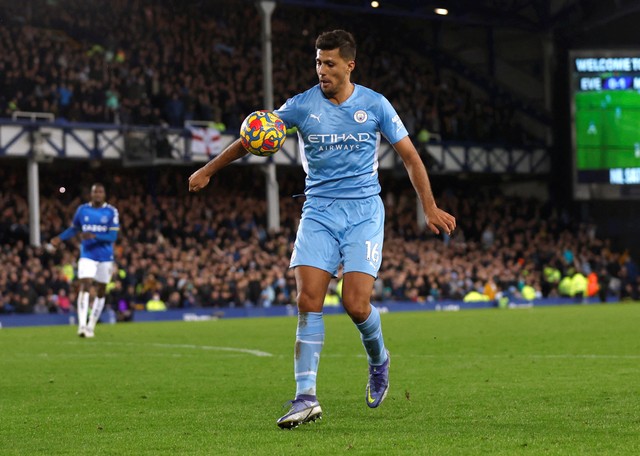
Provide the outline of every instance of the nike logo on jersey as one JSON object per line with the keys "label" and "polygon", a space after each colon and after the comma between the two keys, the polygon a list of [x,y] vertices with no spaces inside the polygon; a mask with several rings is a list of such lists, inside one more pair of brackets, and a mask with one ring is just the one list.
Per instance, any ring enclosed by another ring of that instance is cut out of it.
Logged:
{"label": "nike logo on jersey", "polygon": [[309,118],[316,119],[320,124],[321,120],[320,118],[322,114],[322,113],[318,115],[314,114],[310,114]]}

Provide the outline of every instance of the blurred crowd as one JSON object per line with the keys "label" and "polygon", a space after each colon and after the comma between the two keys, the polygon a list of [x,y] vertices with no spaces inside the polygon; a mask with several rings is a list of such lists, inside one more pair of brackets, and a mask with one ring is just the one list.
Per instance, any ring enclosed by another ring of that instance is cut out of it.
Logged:
{"label": "blurred crowd", "polygon": [[[220,174],[208,189],[198,194],[188,194],[186,182],[190,171],[183,168],[152,168],[145,170],[108,169],[84,171],[41,168],[41,226],[43,243],[69,226],[77,205],[89,200],[88,193],[95,175],[101,175],[107,188],[107,201],[119,209],[121,228],[116,247],[117,269],[108,290],[108,304],[123,316],[135,309],[144,309],[150,302],[163,308],[295,305],[296,288],[294,277],[288,266],[302,205],[301,199],[291,197],[303,188],[302,170],[285,168],[279,169],[281,231],[267,232],[263,172],[257,167],[237,165]],[[475,293],[485,300],[570,296],[580,299],[588,295],[600,295],[601,299],[640,299],[640,283],[637,266],[627,252],[614,249],[609,240],[598,237],[597,228],[544,201],[504,195],[494,189],[437,183],[439,205],[457,217],[458,227],[452,237],[434,235],[418,227],[415,196],[406,179],[382,175],[383,195],[387,213],[386,232],[382,266],[373,294],[372,301],[427,301],[462,300]],[[74,277],[79,252],[77,240],[71,240],[54,254],[29,246],[28,207],[22,168],[6,167],[0,169],[0,312],[32,313],[72,313],[76,294]],[[595,285],[579,287],[565,281],[579,276],[596,278]],[[339,277],[331,284],[332,298],[326,302],[339,305]]]}
{"label": "blurred crowd", "polygon": [[[2,2],[0,9],[0,117],[10,117],[16,111],[52,112],[61,121],[154,125],[182,128],[186,120],[210,121],[230,132],[236,132],[245,115],[263,106],[260,24],[260,15],[253,3],[228,1],[192,2],[130,0],[32,0],[26,4]],[[513,107],[500,96],[475,94],[456,77],[437,70],[425,56],[426,43],[419,39],[411,39],[406,32],[412,19],[370,15],[364,21],[346,13],[279,5],[273,16],[273,72],[274,100],[277,107],[291,96],[317,83],[313,64],[315,38],[321,32],[336,28],[349,28],[359,42],[357,65],[352,80],[385,94],[395,106],[411,134],[425,138],[437,133],[442,139],[508,143],[519,145],[535,142],[516,122]],[[386,32],[379,34],[370,32],[379,28]]]}
{"label": "blurred crowd", "polygon": [[[52,112],[58,121],[153,125],[180,128],[189,120],[204,120],[235,133],[246,114],[263,106],[260,17],[253,2],[184,2],[140,0],[33,0],[26,3],[1,3],[0,11],[0,117],[10,117],[16,111]],[[68,227],[77,206],[88,199],[88,190],[98,174],[107,188],[107,199],[120,210],[121,231],[116,246],[117,269],[108,288],[109,305],[126,318],[134,308],[171,308],[286,305],[295,303],[295,279],[288,266],[303,200],[290,196],[303,192],[303,171],[279,167],[281,231],[267,232],[263,173],[258,167],[236,166],[221,174],[204,193],[192,195],[185,190],[189,170],[180,167],[133,170],[104,167],[81,172],[76,166],[41,165],[41,230],[43,243]],[[470,299],[491,300],[559,296],[640,299],[640,284],[636,265],[628,253],[600,237],[595,226],[546,201],[504,195],[494,189],[465,188],[461,185],[439,185],[438,203],[459,219],[455,236],[436,236],[418,227],[415,196],[407,179],[381,173],[387,217],[383,264],[371,299],[419,302]],[[424,42],[406,39],[411,20],[371,15],[362,22],[347,14],[279,5],[273,16],[273,76],[275,105],[316,83],[313,63],[315,38],[321,31],[347,27],[360,43],[354,81],[384,93],[395,106],[411,134],[419,138],[428,132],[444,139],[526,144],[532,141],[515,121],[514,109],[504,100],[472,92],[462,81],[437,69],[424,55]],[[73,312],[78,240],[69,241],[54,254],[29,245],[29,214],[22,166],[3,158],[0,181],[0,312],[30,313]],[[332,284],[328,303],[339,303],[340,276]]]}

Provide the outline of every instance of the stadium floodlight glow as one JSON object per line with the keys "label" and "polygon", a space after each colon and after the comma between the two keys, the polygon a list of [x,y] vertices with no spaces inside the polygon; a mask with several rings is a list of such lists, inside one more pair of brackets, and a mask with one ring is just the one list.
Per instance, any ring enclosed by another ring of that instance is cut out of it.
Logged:
{"label": "stadium floodlight glow", "polygon": [[371,3],[371,7],[376,8],[378,8],[380,5],[378,1],[374,0]]}
{"label": "stadium floodlight glow", "polygon": [[434,10],[435,14],[442,15],[448,15],[449,12],[448,11],[446,8],[435,8]]}

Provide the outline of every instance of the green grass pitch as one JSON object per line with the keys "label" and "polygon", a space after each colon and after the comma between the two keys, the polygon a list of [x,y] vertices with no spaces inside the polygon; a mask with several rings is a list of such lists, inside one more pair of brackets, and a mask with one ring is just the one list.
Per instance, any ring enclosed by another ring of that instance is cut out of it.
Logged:
{"label": "green grass pitch", "polygon": [[318,393],[324,412],[324,420],[289,431],[277,429],[275,422],[294,393],[292,365],[296,318],[237,319],[202,322],[138,323],[98,326],[95,339],[78,339],[72,326],[0,329],[0,454],[5,455],[342,455],[523,455],[640,455],[640,304],[608,304],[525,309],[448,312],[389,313],[382,316],[386,343],[392,354],[390,394],[379,409],[367,409],[364,398],[367,367],[359,336],[346,315],[326,316],[326,338],[318,380]]}
{"label": "green grass pitch", "polygon": [[579,92],[575,94],[576,161],[578,170],[619,168],[640,167],[640,93],[633,91],[603,91],[601,92]]}

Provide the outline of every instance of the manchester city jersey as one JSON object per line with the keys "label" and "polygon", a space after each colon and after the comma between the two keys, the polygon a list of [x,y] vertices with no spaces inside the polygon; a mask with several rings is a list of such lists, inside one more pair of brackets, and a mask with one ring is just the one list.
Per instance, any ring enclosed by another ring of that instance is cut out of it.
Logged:
{"label": "manchester city jersey", "polygon": [[114,240],[103,240],[99,239],[100,235],[105,235],[111,232],[119,230],[119,215],[116,208],[106,203],[99,207],[94,207],[89,203],[85,203],[78,207],[73,220],[73,226],[77,231],[94,233],[96,238],[81,240],[80,258],[88,258],[99,262],[114,261]]}
{"label": "manchester city jersey", "polygon": [[366,87],[354,84],[354,91],[346,101],[339,105],[332,103],[323,93],[319,84],[312,88],[287,100],[284,105],[275,111],[288,127],[296,126],[298,130],[300,155],[306,175],[305,196],[318,196],[338,198],[361,198],[378,194],[380,190],[378,175],[378,151],[382,134],[392,145],[409,135],[392,105],[384,96]]}

